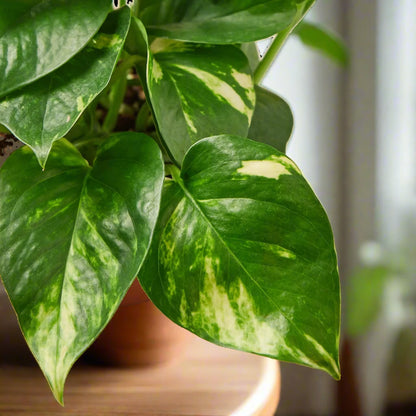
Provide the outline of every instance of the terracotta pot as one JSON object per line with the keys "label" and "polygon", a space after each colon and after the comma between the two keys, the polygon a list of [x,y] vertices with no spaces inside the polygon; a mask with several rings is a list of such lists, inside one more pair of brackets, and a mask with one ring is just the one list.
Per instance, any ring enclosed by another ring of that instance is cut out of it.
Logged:
{"label": "terracotta pot", "polygon": [[156,308],[144,292],[137,280],[135,280],[119,307],[113,318],[87,352],[87,358],[92,359],[97,362],[105,364],[121,366],[145,366],[166,363],[176,359],[182,355],[193,335],[171,321]]}

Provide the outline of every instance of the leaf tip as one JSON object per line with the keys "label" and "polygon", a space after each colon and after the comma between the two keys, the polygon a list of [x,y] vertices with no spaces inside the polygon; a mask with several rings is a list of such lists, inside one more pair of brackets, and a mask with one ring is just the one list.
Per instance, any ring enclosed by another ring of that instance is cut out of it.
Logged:
{"label": "leaf tip", "polygon": [[341,379],[341,373],[339,357],[338,353],[333,357],[331,357],[327,362],[326,360],[325,367],[322,369],[325,371],[335,380],[338,381]]}
{"label": "leaf tip", "polygon": [[39,361],[37,357],[35,356],[47,381],[51,391],[56,401],[64,408],[64,391],[65,383],[70,367],[69,368],[65,365],[60,368],[59,363],[49,365],[44,361]]}
{"label": "leaf tip", "polygon": [[341,378],[341,371],[339,362],[338,360],[336,368],[335,366],[329,374],[337,381],[339,381]]}
{"label": "leaf tip", "polygon": [[50,385],[50,387],[54,397],[59,404],[63,407],[64,407],[64,380],[57,380],[51,381],[53,380],[48,380]]}
{"label": "leaf tip", "polygon": [[35,154],[39,164],[43,172],[45,169],[47,160],[49,155],[50,149],[51,148],[46,149],[42,148],[32,148]]}

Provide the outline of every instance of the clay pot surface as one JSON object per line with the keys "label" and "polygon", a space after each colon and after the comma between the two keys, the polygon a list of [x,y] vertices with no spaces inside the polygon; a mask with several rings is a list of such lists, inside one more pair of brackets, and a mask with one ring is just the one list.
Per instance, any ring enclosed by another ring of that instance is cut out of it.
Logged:
{"label": "clay pot surface", "polygon": [[87,358],[102,364],[120,366],[145,366],[165,364],[181,357],[186,349],[193,335],[170,320],[156,308],[147,296],[136,279],[124,298],[112,319],[87,352]]}

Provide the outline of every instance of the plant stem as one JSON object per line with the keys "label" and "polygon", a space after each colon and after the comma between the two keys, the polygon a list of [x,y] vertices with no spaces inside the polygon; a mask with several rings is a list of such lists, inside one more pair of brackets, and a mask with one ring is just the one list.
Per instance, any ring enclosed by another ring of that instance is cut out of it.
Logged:
{"label": "plant stem", "polygon": [[170,172],[174,181],[178,183],[179,182],[181,181],[180,174],[180,170],[177,166],[173,165],[170,165]]}
{"label": "plant stem", "polygon": [[133,0],[131,7],[132,12],[135,17],[139,17],[140,1],[141,0]]}
{"label": "plant stem", "polygon": [[144,59],[144,58],[137,55],[130,55],[126,54],[115,69],[112,75],[109,83],[106,88],[107,91],[110,87],[111,89],[112,84],[122,77],[125,77],[129,69]]}
{"label": "plant stem", "polygon": [[259,63],[254,73],[254,80],[255,84],[260,84],[266,74],[270,68],[278,54],[283,45],[291,32],[289,28],[285,30],[278,33],[262,59]]}
{"label": "plant stem", "polygon": [[135,125],[135,130],[137,131],[146,132],[146,131],[149,126],[149,119],[151,116],[150,110],[147,101],[145,101],[141,107],[136,118]]}
{"label": "plant stem", "polygon": [[127,79],[125,75],[124,77],[120,78],[113,84],[112,89],[109,95],[110,103],[107,114],[105,118],[103,123],[102,128],[105,132],[111,132],[116,126],[119,113],[120,107],[124,99],[125,94],[127,86]]}
{"label": "plant stem", "polygon": [[281,49],[292,32],[295,28],[300,22],[304,16],[314,3],[314,0],[312,1],[307,1],[298,7],[298,9],[292,22],[286,29],[278,33],[270,46],[266,52],[263,58],[259,63],[254,73],[254,82],[256,85],[260,84],[270,68]]}
{"label": "plant stem", "polygon": [[97,146],[103,143],[106,137],[105,136],[101,136],[93,137],[87,136],[77,140],[71,143],[78,149],[82,149],[81,148],[87,145],[97,145]]}
{"label": "plant stem", "polygon": [[97,103],[98,99],[97,98],[93,100],[93,101],[87,108],[83,116],[88,126],[89,130],[89,134],[95,135],[100,133],[101,128],[100,124],[97,119],[96,114]]}

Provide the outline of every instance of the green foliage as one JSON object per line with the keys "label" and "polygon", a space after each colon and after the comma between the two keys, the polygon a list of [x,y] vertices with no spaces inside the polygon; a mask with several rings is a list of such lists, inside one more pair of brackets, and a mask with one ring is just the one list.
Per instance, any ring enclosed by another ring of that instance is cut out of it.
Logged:
{"label": "green foliage", "polygon": [[57,399],[62,402],[63,386],[67,374],[73,363],[98,335],[110,319],[136,275],[147,251],[157,217],[164,171],[159,148],[149,137],[135,133],[120,133],[110,137],[99,149],[93,168],[72,145],[64,140],[57,142],[53,148],[44,172],[40,170],[34,154],[27,147],[17,151],[6,162],[0,177],[0,185],[3,192],[0,207],[0,250],[8,255],[1,256],[0,263],[4,283],[17,314],[27,342],[43,371]]}
{"label": "green foliage", "polygon": [[[1,21],[0,51],[2,58],[0,62],[0,97],[22,86],[30,83],[55,70],[66,62],[85,46],[104,21],[110,9],[108,0],[73,0],[69,2],[65,0],[47,0],[43,2],[31,2],[33,7],[27,7],[22,0],[16,2],[22,4],[22,9],[19,10],[17,6],[10,8],[3,6]],[[25,11],[18,14],[16,10]]]}
{"label": "green foliage", "polygon": [[[331,229],[323,209],[295,164],[283,154],[266,145],[235,136],[222,135],[201,140],[192,147],[185,157],[181,172],[175,170],[173,176],[175,180],[168,192],[174,195],[167,207],[169,214],[162,211],[157,235],[148,260],[150,266],[141,270],[139,280],[160,309],[175,322],[204,338],[223,345],[327,370],[333,377],[339,377],[337,339],[339,315],[339,298],[329,295],[340,290]],[[319,301],[323,286],[328,295],[323,306]]]}
{"label": "green foliage", "polygon": [[[72,365],[105,327],[137,274],[150,299],[171,319],[200,336],[218,344],[325,370],[335,378],[339,377],[338,351],[340,304],[338,275],[332,234],[327,215],[295,164],[283,154],[294,123],[290,108],[279,96],[259,86],[259,67],[270,62],[314,1],[310,0],[225,1],[179,0],[135,1],[130,10],[126,5],[113,12],[109,0],[18,0],[10,8],[0,4],[0,122],[28,146],[16,151],[0,169],[0,273],[28,344],[43,371],[57,400],[63,402],[64,381]],[[278,32],[279,44],[260,61],[253,42]]]}
{"label": "green foliage", "polygon": [[383,293],[387,279],[391,277],[393,271],[388,267],[380,265],[371,267],[369,266],[361,268],[349,278],[348,292],[346,297],[347,303],[346,330],[350,336],[355,336],[363,334],[367,330],[377,317],[381,309],[382,305]]}
{"label": "green foliage", "polygon": [[327,30],[310,22],[302,21],[297,27],[294,32],[304,44],[318,50],[331,59],[342,66],[346,66],[348,63],[348,53],[345,45],[339,37]]}
{"label": "green foliage", "polygon": [[[130,15],[127,8],[110,14],[102,28],[89,42],[86,47],[60,68],[22,89],[15,91],[0,99],[0,122],[34,150],[42,167],[44,167],[53,142],[65,136],[85,109],[104,88],[108,83],[115,66],[126,36],[130,21]],[[86,69],[85,65],[86,61],[90,63]]]}
{"label": "green foliage", "polygon": [[268,90],[259,86],[255,86],[256,98],[256,103],[254,112],[249,131],[247,137],[270,145],[274,147],[281,152],[285,152],[286,145],[290,137],[293,127],[293,117],[290,108],[286,102],[280,97]]}
{"label": "green foliage", "polygon": [[150,35],[165,37],[177,40],[217,44],[231,44],[258,40],[272,35],[288,26],[296,12],[295,2],[291,0],[227,0],[217,1],[195,0],[141,0],[139,17],[148,29]]}
{"label": "green foliage", "polygon": [[242,51],[234,46],[209,46],[171,41],[161,39],[152,43],[154,53],[149,53],[149,69],[147,75],[148,80],[149,100],[154,112],[155,120],[162,138],[174,161],[180,163],[190,145],[205,137],[222,133],[234,134],[246,136],[248,131],[255,104],[255,92],[247,59]]}

